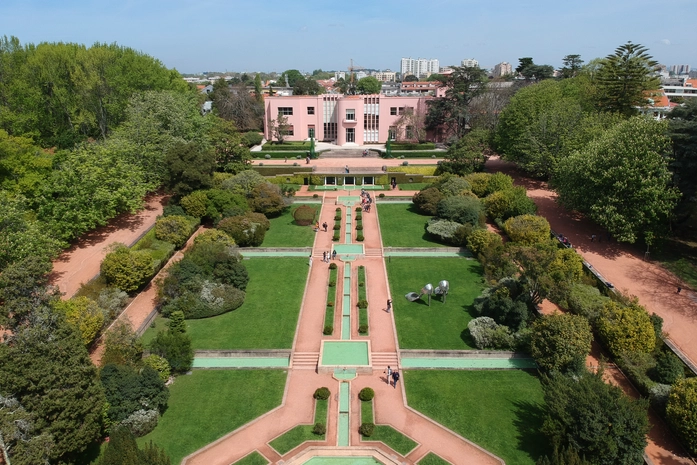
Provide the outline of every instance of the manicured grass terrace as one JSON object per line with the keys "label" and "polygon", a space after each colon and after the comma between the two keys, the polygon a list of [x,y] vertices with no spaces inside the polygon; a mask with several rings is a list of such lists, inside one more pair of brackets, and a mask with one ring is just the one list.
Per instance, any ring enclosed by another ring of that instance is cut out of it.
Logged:
{"label": "manicured grass terrace", "polygon": [[[405,456],[418,445],[417,443],[392,427],[388,425],[377,425],[376,423],[373,433],[369,438],[361,437],[361,441],[366,442],[379,441],[384,443],[402,455]],[[368,401],[366,402],[361,402],[361,423],[374,423],[373,408],[372,402]]]}
{"label": "manicured grass terrace", "polygon": [[426,232],[425,227],[430,217],[418,214],[412,204],[394,204],[380,203],[377,207],[379,216],[381,232],[384,247],[445,247],[445,245],[438,243]]}
{"label": "manicured grass terrace", "polygon": [[[275,439],[269,443],[272,447],[282,455],[286,454],[304,442],[309,441],[325,441],[326,434],[320,435],[316,435],[312,432],[314,425],[298,425]],[[315,400],[316,405],[314,422],[327,424],[328,400]]]}
{"label": "manicured grass terrace", "polygon": [[160,419],[155,431],[137,440],[140,446],[151,440],[165,450],[170,457],[172,464],[179,464],[184,457],[281,404],[287,374],[282,370],[196,370],[190,375],[180,376],[170,388],[170,396],[167,409]]}
{"label": "manicured grass terrace", "polygon": [[[475,349],[467,330],[467,325],[473,317],[471,306],[474,300],[481,292],[483,288],[481,265],[475,260],[463,258],[411,258],[393,257],[386,263],[400,348],[407,349],[429,349],[462,350]],[[415,302],[409,302],[404,296],[410,292],[420,293],[421,289],[429,282],[435,287],[442,279],[450,282],[450,290],[444,305],[440,296],[431,296],[431,307],[427,305],[427,296],[423,296]]]}
{"label": "manicured grass terrace", "polygon": [[[309,247],[313,245],[316,233],[313,230],[313,225],[305,226],[300,226],[296,225],[293,217],[293,213],[301,204],[294,204],[278,217],[269,219],[271,225],[265,236],[264,240],[261,247]],[[308,205],[316,209],[318,215],[321,205]]]}
{"label": "manicured grass terrace", "polygon": [[447,370],[408,370],[403,373],[408,402],[410,406],[500,457],[509,465],[534,465],[539,456],[547,452],[549,447],[545,438],[540,431],[542,424],[543,393],[538,377],[531,372],[520,370],[493,370],[471,371]]}
{"label": "manicured grass terrace", "polygon": [[296,327],[308,271],[307,258],[255,258],[243,261],[250,277],[244,304],[234,311],[210,318],[194,320],[187,320],[188,332],[192,339],[194,349],[286,349],[291,347]]}

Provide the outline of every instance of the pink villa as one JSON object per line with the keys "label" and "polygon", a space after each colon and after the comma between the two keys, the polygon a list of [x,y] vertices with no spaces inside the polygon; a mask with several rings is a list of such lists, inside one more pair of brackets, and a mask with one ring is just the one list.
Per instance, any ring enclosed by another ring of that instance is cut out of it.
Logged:
{"label": "pink villa", "polygon": [[[389,138],[394,139],[398,133],[397,123],[406,108],[411,108],[415,114],[426,114],[426,101],[433,97],[423,96],[345,95],[337,94],[324,94],[316,96],[274,96],[265,98],[266,121],[265,138],[272,141],[268,122],[280,114],[287,117],[288,123],[286,139],[290,141],[300,141],[312,138],[321,141],[334,143],[340,146],[360,146],[368,144],[385,144]],[[408,133],[409,127],[403,128]]]}

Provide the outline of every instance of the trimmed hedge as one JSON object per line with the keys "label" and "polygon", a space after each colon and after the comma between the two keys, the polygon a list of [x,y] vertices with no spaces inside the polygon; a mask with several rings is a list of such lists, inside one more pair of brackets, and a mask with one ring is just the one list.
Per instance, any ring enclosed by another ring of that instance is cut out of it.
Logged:
{"label": "trimmed hedge", "polygon": [[[431,158],[435,155],[436,158],[443,158],[447,155],[445,151],[398,151],[392,150],[391,154],[393,158],[398,158],[402,157],[407,158]],[[382,150],[381,155],[386,158],[386,152]]]}
{"label": "trimmed hedge", "polygon": [[422,151],[429,150],[435,150],[435,143],[429,142],[425,143],[395,143],[391,144],[391,149],[394,151],[414,151],[418,150]]}

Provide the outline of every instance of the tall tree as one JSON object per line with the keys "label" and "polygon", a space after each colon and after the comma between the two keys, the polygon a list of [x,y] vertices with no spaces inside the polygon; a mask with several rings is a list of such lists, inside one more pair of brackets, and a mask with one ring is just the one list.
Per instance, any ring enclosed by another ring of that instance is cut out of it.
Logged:
{"label": "tall tree", "polygon": [[[254,96],[250,95],[245,86],[235,86],[231,88],[229,85],[222,80],[217,80],[213,86],[213,91],[209,95],[213,102],[213,107],[217,115],[222,118],[234,122],[237,128],[241,131],[260,130],[263,126],[263,119],[264,111],[263,100],[258,99]],[[269,95],[272,96],[273,92],[269,85]]]}
{"label": "tall tree", "polygon": [[255,77],[254,82],[255,94],[255,98],[258,102],[262,102],[263,100],[262,83],[260,74],[256,74]]}
{"label": "tall tree", "polygon": [[553,75],[554,70],[552,66],[548,65],[536,65],[531,57],[525,57],[523,58],[519,58],[519,64],[516,68],[515,71],[526,79],[526,81],[538,81],[551,78]]}
{"label": "tall tree", "polygon": [[637,113],[636,107],[645,105],[647,101],[645,91],[655,90],[660,87],[660,81],[655,73],[657,62],[647,53],[648,49],[642,45],[629,43],[617,47],[614,53],[608,56],[602,61],[597,73],[597,81],[601,91],[599,103],[603,111],[617,112],[627,116],[633,115]]}
{"label": "tall tree", "polygon": [[53,437],[54,443],[49,456],[51,462],[70,461],[100,436],[102,429],[102,417],[105,404],[104,391],[96,376],[96,371],[78,333],[59,316],[46,307],[33,311],[28,324],[18,329],[7,343],[0,345],[0,359],[4,361],[0,368],[0,393],[13,396],[34,418],[35,431],[39,434],[45,433]]}
{"label": "tall tree", "polygon": [[465,134],[470,118],[470,104],[474,98],[484,93],[487,87],[487,76],[485,71],[478,67],[460,67],[454,66],[451,74],[442,76],[439,87],[446,89],[444,97],[434,99],[427,101],[428,109],[426,120],[426,127],[430,129],[445,128],[445,134],[460,138]]}
{"label": "tall tree", "polygon": [[318,84],[316,80],[309,78],[307,79],[302,77],[294,81],[293,90],[293,95],[319,95],[324,93],[324,88]]}
{"label": "tall tree", "polygon": [[673,150],[670,168],[673,174],[673,183],[682,193],[681,202],[679,210],[682,217],[686,217],[692,209],[693,199],[697,191],[697,99],[692,98],[683,105],[675,107],[668,115],[668,134],[671,139]]}
{"label": "tall tree", "polygon": [[180,142],[169,150],[165,156],[165,163],[167,167],[167,173],[164,180],[166,186],[179,196],[183,196],[197,190],[209,188],[212,186],[212,176],[215,169],[215,156],[212,150],[204,149],[194,143],[186,143]]}
{"label": "tall tree", "polygon": [[635,117],[618,124],[590,143],[583,149],[560,161],[552,182],[563,205],[587,214],[590,218],[607,229],[617,240],[632,243],[642,238],[649,245],[655,236],[661,235],[666,230],[671,213],[679,197],[679,193],[671,184],[671,178],[666,157],[671,142],[665,134],[667,124],[640,117]]}
{"label": "tall tree", "polygon": [[359,79],[356,85],[357,92],[364,95],[375,94],[379,94],[382,88],[382,83],[372,76],[367,76]]}
{"label": "tall tree", "polygon": [[578,54],[572,54],[564,57],[563,62],[564,65],[561,69],[561,78],[566,79],[576,76],[582,67],[583,61]]}
{"label": "tall tree", "polygon": [[46,464],[53,444],[53,438],[45,432],[38,434],[35,430],[33,415],[27,412],[16,399],[4,397],[0,393],[0,450],[5,463],[9,465],[23,465]]}
{"label": "tall tree", "polygon": [[277,80],[277,84],[282,86],[286,86],[293,87],[297,81],[305,77],[298,70],[294,69],[290,69],[283,72]]}

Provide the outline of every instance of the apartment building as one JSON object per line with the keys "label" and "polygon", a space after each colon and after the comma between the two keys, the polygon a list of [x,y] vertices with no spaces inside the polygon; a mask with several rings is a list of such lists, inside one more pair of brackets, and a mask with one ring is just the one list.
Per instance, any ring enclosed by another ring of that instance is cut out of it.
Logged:
{"label": "apartment building", "polygon": [[493,76],[496,77],[501,77],[507,75],[511,75],[513,72],[512,66],[510,63],[506,62],[502,62],[494,66],[493,72]]}
{"label": "apartment building", "polygon": [[479,64],[477,60],[472,58],[468,58],[470,59],[463,59],[461,62],[461,66],[464,67],[479,67]]}
{"label": "apartment building", "polygon": [[418,78],[427,77],[431,74],[438,73],[440,70],[438,59],[427,59],[419,58],[415,59],[402,57],[400,64],[400,71],[402,79],[408,75],[413,75]]}
{"label": "apartment building", "polygon": [[349,95],[333,94],[325,94],[316,96],[266,97],[264,101],[266,115],[265,136],[267,140],[272,140],[268,122],[280,115],[286,117],[288,122],[286,139],[290,141],[299,141],[313,138],[322,141],[335,143],[340,146],[384,143],[397,133],[397,122],[407,109],[411,108],[417,114],[426,112],[426,101],[432,97],[419,96]]}

